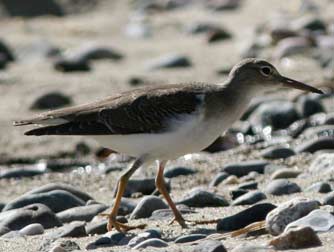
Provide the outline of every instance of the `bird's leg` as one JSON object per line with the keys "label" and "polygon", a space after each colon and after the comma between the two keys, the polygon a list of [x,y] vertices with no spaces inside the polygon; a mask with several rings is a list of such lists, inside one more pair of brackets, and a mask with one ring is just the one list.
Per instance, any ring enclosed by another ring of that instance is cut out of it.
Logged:
{"label": "bird's leg", "polygon": [[163,174],[164,173],[164,169],[167,162],[168,161],[161,161],[160,163],[159,161],[159,166],[158,173],[155,180],[156,186],[159,191],[163,196],[166,200],[168,204],[173,212],[175,217],[174,218],[172,222],[175,221],[176,221],[182,226],[180,227],[186,228],[187,226],[185,220],[177,208],[175,204],[172,200],[166,188],[166,187]]}
{"label": "bird's leg", "polygon": [[144,162],[144,158],[138,158],[125,172],[120,178],[118,184],[117,192],[115,200],[114,205],[111,212],[108,216],[108,223],[107,227],[108,231],[111,231],[113,226],[117,230],[121,232],[125,232],[132,229],[139,228],[144,228],[144,226],[143,225],[135,226],[130,226],[116,221],[116,219],[120,205],[122,196],[123,196],[127,183],[129,179],[133,174]]}

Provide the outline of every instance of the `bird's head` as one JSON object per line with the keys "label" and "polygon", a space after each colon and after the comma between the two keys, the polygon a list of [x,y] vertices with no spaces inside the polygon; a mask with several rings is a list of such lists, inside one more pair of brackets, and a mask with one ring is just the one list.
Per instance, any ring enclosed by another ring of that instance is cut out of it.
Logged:
{"label": "bird's head", "polygon": [[282,76],[274,66],[266,61],[258,59],[246,59],[234,66],[229,75],[230,80],[235,83],[240,83],[238,84],[247,87],[245,88],[256,90],[259,94],[264,93],[267,91],[283,87],[293,88],[316,93],[323,94],[321,90],[301,82]]}

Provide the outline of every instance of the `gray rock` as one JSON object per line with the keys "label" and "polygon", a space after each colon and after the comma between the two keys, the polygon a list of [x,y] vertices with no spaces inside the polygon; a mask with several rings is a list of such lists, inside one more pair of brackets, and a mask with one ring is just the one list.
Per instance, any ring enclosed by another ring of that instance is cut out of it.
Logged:
{"label": "gray rock", "polygon": [[333,137],[332,137],[323,136],[316,139],[311,139],[304,142],[296,147],[295,150],[297,153],[306,152],[313,153],[320,150],[327,149],[334,149],[334,144]]}
{"label": "gray rock", "polygon": [[284,57],[305,53],[308,50],[312,48],[312,42],[310,39],[303,37],[288,37],[290,38],[281,39],[283,40],[279,41],[273,54],[275,59],[280,59]]}
{"label": "gray rock", "polygon": [[198,34],[209,33],[209,32],[220,28],[221,27],[217,24],[213,23],[207,23],[201,22],[199,23],[191,23],[188,27],[187,25],[186,29],[185,29],[187,33],[194,34]]}
{"label": "gray rock", "polygon": [[291,23],[291,27],[295,30],[302,30],[317,31],[321,31],[325,32],[327,26],[325,22],[319,18],[314,16],[304,15],[306,16],[301,16],[301,17],[296,19]]}
{"label": "gray rock", "polygon": [[[258,188],[258,183],[256,182],[250,181],[252,182],[247,182],[239,184],[239,187],[238,185],[237,189],[246,190],[254,190]],[[255,175],[258,176],[258,175],[259,174]]]}
{"label": "gray rock", "polygon": [[301,227],[311,227],[314,231],[319,232],[326,232],[330,231],[333,232],[334,230],[334,216],[330,213],[324,210],[320,209],[315,209],[317,210],[314,210],[304,217],[297,220],[287,225],[284,232],[286,232],[290,230],[291,229]]}
{"label": "gray rock", "polygon": [[191,190],[183,199],[176,203],[178,204],[182,204],[191,207],[209,207],[228,206],[229,204],[227,200],[222,196],[200,189],[194,188],[196,189]]}
{"label": "gray rock", "polygon": [[311,163],[309,169],[309,171],[313,174],[332,174],[334,171],[334,153],[321,153],[323,154],[316,155],[314,159]]}
{"label": "gray rock", "polygon": [[223,167],[221,171],[224,172],[229,173],[227,174],[234,175],[240,177],[244,176],[253,171],[255,171],[263,175],[265,166],[269,164],[268,163],[267,161],[257,160],[253,160],[251,161],[246,161],[235,163],[229,164]]}
{"label": "gray rock", "polygon": [[297,184],[286,179],[276,179],[268,184],[265,189],[266,193],[279,196],[280,195],[291,194],[299,192],[301,192],[301,189]]}
{"label": "gray rock", "polygon": [[291,229],[290,230],[281,234],[280,236],[276,237],[269,242],[269,245],[272,245],[275,249],[279,250],[294,249],[299,249],[313,247],[321,246],[321,242],[318,236],[314,230],[312,228],[308,227],[301,227],[297,228]]}
{"label": "gray rock", "polygon": [[160,239],[156,238],[153,238],[146,240],[140,243],[134,247],[132,248],[135,249],[143,249],[149,247],[155,247],[157,248],[168,247],[168,243]]}
{"label": "gray rock", "polygon": [[282,168],[284,169],[280,169],[274,172],[271,177],[272,180],[279,179],[295,178],[299,176],[302,172],[302,171],[289,168]]}
{"label": "gray rock", "polygon": [[190,234],[188,235],[183,235],[177,238],[174,242],[177,243],[185,243],[192,242],[198,240],[203,239],[207,236],[203,234]]}
{"label": "gray rock", "polygon": [[265,220],[266,217],[269,212],[276,208],[276,206],[270,203],[259,203],[237,213],[237,214],[223,218],[217,223],[217,231],[222,232],[228,232],[236,230],[244,227],[252,223]]}
{"label": "gray rock", "polygon": [[194,170],[194,169],[186,167],[175,167],[173,168],[167,169],[164,173],[164,177],[169,178],[171,178],[183,175],[183,176],[195,174],[197,171]]}
{"label": "gray rock", "polygon": [[323,205],[330,205],[334,206],[334,192],[329,192],[331,193],[326,194],[322,202]]}
{"label": "gray rock", "polygon": [[34,224],[30,224],[19,230],[19,233],[23,235],[27,235],[30,236],[34,235],[43,234],[44,232],[44,228],[41,224],[37,223],[32,223]]}
{"label": "gray rock", "polygon": [[251,205],[256,203],[267,198],[265,194],[259,191],[251,191],[239,197],[231,203],[235,206],[238,205]]}
{"label": "gray rock", "polygon": [[282,169],[286,169],[284,168],[288,169],[287,167],[279,165],[274,164],[270,164],[266,166],[264,170],[264,174],[268,175],[272,174],[277,171]]}
{"label": "gray rock", "polygon": [[34,110],[38,110],[51,109],[59,108],[72,104],[72,99],[68,96],[59,92],[52,92],[44,94],[36,99],[30,107],[30,109]]}
{"label": "gray rock", "polygon": [[209,1],[205,2],[206,7],[209,9],[216,11],[228,11],[238,9],[241,4],[241,1],[239,0],[212,0],[214,1]]}
{"label": "gray rock", "polygon": [[312,184],[312,185],[305,189],[305,191],[310,192],[327,193],[332,191],[331,185],[329,183],[323,182],[319,182]]}
{"label": "gray rock", "polygon": [[[51,244],[51,248],[50,248],[49,252],[74,252],[81,251],[80,247],[76,242],[69,240],[59,240]],[[49,245],[48,243],[46,247],[50,247],[50,243]],[[43,250],[39,249],[42,251],[46,251],[48,250]]]}
{"label": "gray rock", "polygon": [[[120,215],[127,215],[132,213],[135,208],[137,204],[137,202],[136,202],[131,199],[126,198],[122,197],[120,207],[118,213]],[[113,199],[113,203],[112,206],[114,204],[114,200]]]}
{"label": "gray rock", "polygon": [[209,185],[210,187],[214,187],[217,186],[229,176],[231,174],[229,174],[225,172],[221,172],[217,174],[212,180]]}
{"label": "gray rock", "polygon": [[88,223],[85,227],[86,231],[87,234],[90,235],[100,234],[104,234],[108,232],[107,230],[107,226],[108,220],[103,220],[101,221],[96,221]]}
{"label": "gray rock", "polygon": [[54,239],[56,239],[66,237],[82,237],[87,235],[86,233],[85,226],[85,222],[81,221],[74,221],[59,228],[49,234],[49,238]]}
{"label": "gray rock", "polygon": [[134,248],[132,247],[136,247],[139,244],[146,240],[156,238],[160,239],[161,237],[161,232],[158,230],[152,229],[148,229],[150,230],[144,230],[146,231],[138,234],[134,237],[128,242],[128,246]]}
{"label": "gray rock", "polygon": [[233,201],[234,200],[243,195],[249,192],[249,190],[241,189],[236,189],[231,191],[230,190],[230,194]]}
{"label": "gray rock", "polygon": [[41,169],[38,167],[28,167],[26,168],[13,168],[2,170],[0,173],[0,179],[10,179],[14,178],[31,177],[44,174],[46,171],[46,169]]}
{"label": "gray rock", "polygon": [[55,59],[54,66],[53,64],[54,69],[60,72],[66,73],[73,72],[87,72],[91,70],[91,67],[88,61],[83,60],[79,59],[72,59],[60,58],[56,60]]}
{"label": "gray rock", "polygon": [[10,202],[4,207],[3,211],[7,211],[13,209],[20,208],[32,204],[36,203],[40,203],[45,205],[51,209],[52,211],[57,213],[70,208],[80,206],[84,206],[85,202],[79,198],[72,194],[66,191],[60,190],[54,190],[54,191],[42,193],[31,194],[27,194],[17,198]]}
{"label": "gray rock", "polygon": [[32,204],[19,209],[14,210],[6,212],[2,212],[0,218],[0,235],[12,230],[19,230],[33,223],[37,223],[41,224],[45,228],[50,228],[62,225],[55,215],[47,206],[40,204]]}
{"label": "gray rock", "polygon": [[74,221],[84,221],[88,222],[92,220],[94,217],[108,208],[106,205],[100,204],[94,204],[92,205],[75,207],[68,209],[58,213],[57,214],[58,219],[63,223],[66,223]]}
{"label": "gray rock", "polygon": [[287,158],[292,156],[296,154],[295,151],[287,147],[281,147],[273,146],[275,147],[271,147],[264,149],[265,150],[261,151],[261,155],[263,158],[270,159],[276,159]]}
{"label": "gray rock", "polygon": [[180,68],[191,67],[192,65],[191,61],[188,58],[188,57],[181,55],[176,55],[172,54],[174,55],[167,55],[160,58],[154,60],[147,64],[147,68],[152,70],[156,69],[175,68]]}
{"label": "gray rock", "polygon": [[318,201],[299,198],[295,198],[280,205],[275,209],[270,212],[266,217],[266,228],[270,234],[274,235],[278,235],[282,233],[288,224],[305,216],[315,209],[319,208],[319,203]]}
{"label": "gray rock", "polygon": [[325,112],[325,110],[318,98],[317,96],[309,95],[302,95],[297,101],[297,109],[301,116],[304,117],[308,117],[314,114],[318,113]]}
{"label": "gray rock", "polygon": [[[159,210],[155,210],[150,217],[151,220],[157,220],[170,219],[174,217],[173,211],[170,209],[157,209]],[[191,209],[187,206],[183,205],[177,205],[177,207],[181,214],[182,214],[196,213],[197,212]]]}
{"label": "gray rock", "polygon": [[100,237],[93,242],[89,243],[86,247],[87,250],[95,249],[99,247],[100,246],[113,246],[120,245],[120,242],[125,238],[125,234],[116,231],[112,231],[108,233],[101,237]]}
{"label": "gray rock", "polygon": [[4,203],[0,203],[0,213],[2,211],[6,204]]}
{"label": "gray rock", "polygon": [[10,48],[7,43],[6,43],[2,40],[0,40],[0,54],[2,55],[5,62],[11,62],[15,61],[15,57],[13,52]]}
{"label": "gray rock", "polygon": [[156,196],[145,196],[137,205],[136,207],[131,214],[130,218],[133,219],[147,218],[150,217],[153,211],[159,209],[164,209],[168,208],[167,204],[160,198]]}
{"label": "gray rock", "polygon": [[213,240],[207,240],[200,242],[193,250],[193,252],[227,252],[227,251],[224,246],[222,242],[221,241]]}
{"label": "gray rock", "polygon": [[209,43],[214,43],[216,42],[225,40],[230,39],[232,38],[232,34],[226,29],[222,28],[218,28],[216,29],[211,31],[207,33],[206,41]]}

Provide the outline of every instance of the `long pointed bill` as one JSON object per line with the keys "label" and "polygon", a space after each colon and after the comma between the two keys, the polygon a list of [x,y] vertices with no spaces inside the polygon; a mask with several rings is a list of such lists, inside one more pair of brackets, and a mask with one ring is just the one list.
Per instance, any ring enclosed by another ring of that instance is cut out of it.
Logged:
{"label": "long pointed bill", "polygon": [[279,77],[281,83],[286,87],[294,88],[297,89],[305,91],[307,91],[320,94],[324,94],[323,91],[320,90],[316,88],[303,83],[286,77],[282,76]]}

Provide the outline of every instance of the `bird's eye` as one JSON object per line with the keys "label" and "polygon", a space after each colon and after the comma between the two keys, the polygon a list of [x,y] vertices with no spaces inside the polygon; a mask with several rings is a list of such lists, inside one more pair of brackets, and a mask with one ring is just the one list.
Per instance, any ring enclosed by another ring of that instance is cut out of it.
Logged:
{"label": "bird's eye", "polygon": [[261,72],[264,76],[268,76],[272,73],[272,69],[269,67],[265,67],[267,66],[263,67],[262,67],[260,71],[261,71]]}

